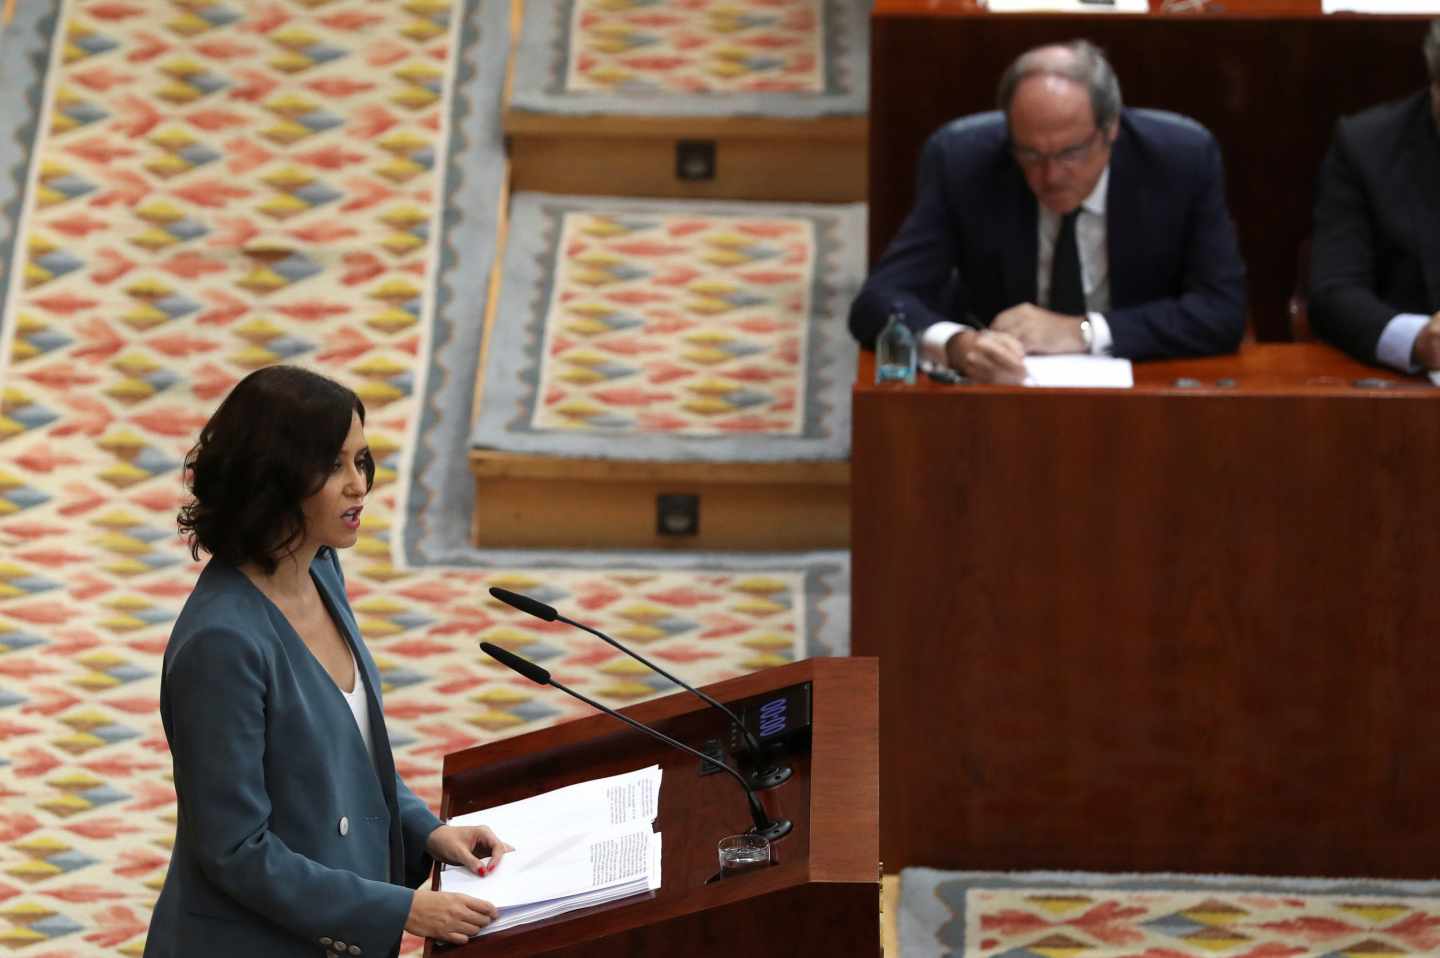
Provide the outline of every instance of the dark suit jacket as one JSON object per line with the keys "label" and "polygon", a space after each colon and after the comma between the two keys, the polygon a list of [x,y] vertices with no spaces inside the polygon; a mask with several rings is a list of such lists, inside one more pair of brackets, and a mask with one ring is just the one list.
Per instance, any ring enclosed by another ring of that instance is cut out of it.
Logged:
{"label": "dark suit jacket", "polygon": [[374,958],[396,953],[415,887],[426,878],[431,865],[423,844],[439,822],[396,775],[381,707],[380,676],[361,639],[346,598],[340,565],[333,550],[323,548],[309,570],[355,656],[368,694],[375,759],[373,763],[342,693],[282,615],[238,570],[216,559],[207,564],[176,622],[164,656],[160,709],[172,756],[178,803],[177,830],[169,870],[152,918],[145,958],[332,956],[335,941]]}
{"label": "dark suit jacket", "polygon": [[1315,332],[1364,362],[1374,362],[1376,345],[1385,325],[1399,312],[1430,314],[1440,307],[1440,143],[1431,114],[1428,90],[1340,120],[1318,177],[1311,250],[1309,316]]}
{"label": "dark suit jacket", "polygon": [[[1112,155],[1106,205],[1112,307],[1105,315],[1112,331],[1114,355],[1136,359],[1225,353],[1238,347],[1245,325],[1244,268],[1225,200],[1222,159],[1214,137],[1193,121],[1167,112],[1125,109]],[[899,233],[874,268],[851,309],[850,328],[861,344],[871,347],[894,303],[905,308],[908,323],[918,332],[942,319],[984,326],[1005,309],[1036,299],[1038,204],[1011,152],[1003,114],[993,112],[961,118],[940,129],[926,144],[920,163],[916,203]]]}

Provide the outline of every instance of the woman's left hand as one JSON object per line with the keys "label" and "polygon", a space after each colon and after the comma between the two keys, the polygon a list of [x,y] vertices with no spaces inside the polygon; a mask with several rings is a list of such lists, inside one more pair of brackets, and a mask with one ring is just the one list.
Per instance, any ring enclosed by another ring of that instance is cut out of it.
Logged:
{"label": "woman's left hand", "polygon": [[[434,857],[446,863],[464,867],[482,876],[490,873],[497,867],[505,853],[513,850],[512,846],[500,840],[488,826],[458,826],[442,825],[430,833],[426,843],[426,850]],[[489,862],[482,862],[476,851],[480,851],[489,858]]]}

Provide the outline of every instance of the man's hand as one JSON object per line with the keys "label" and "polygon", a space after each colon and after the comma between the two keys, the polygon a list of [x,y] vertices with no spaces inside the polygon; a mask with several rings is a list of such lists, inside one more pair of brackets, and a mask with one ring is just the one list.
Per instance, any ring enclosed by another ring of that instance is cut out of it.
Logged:
{"label": "man's hand", "polygon": [[959,370],[968,378],[976,382],[1014,384],[1023,383],[1026,373],[1024,365],[1025,349],[1019,340],[1008,333],[985,330],[968,329],[952,336],[946,343],[947,362],[951,367]]}
{"label": "man's hand", "polygon": [[454,944],[463,944],[498,917],[498,909],[491,903],[462,894],[419,889],[414,892],[404,930],[420,937],[444,941]]}
{"label": "man's hand", "polygon": [[1062,315],[1029,303],[1024,303],[1006,310],[997,316],[990,325],[991,330],[1007,333],[1018,339],[1028,353],[1043,354],[1068,353],[1082,353],[1086,351],[1081,331],[1082,317]]}
{"label": "man's hand", "polygon": [[1440,369],[1440,312],[1437,312],[1420,332],[1415,339],[1412,351],[1412,359],[1418,365],[1427,370]]}
{"label": "man's hand", "polygon": [[[430,833],[426,842],[426,849],[435,858],[445,863],[464,867],[482,876],[491,872],[498,866],[505,852],[512,851],[512,847],[501,841],[488,826],[459,826],[441,825]],[[488,863],[482,863],[476,851],[481,851],[490,858]]]}

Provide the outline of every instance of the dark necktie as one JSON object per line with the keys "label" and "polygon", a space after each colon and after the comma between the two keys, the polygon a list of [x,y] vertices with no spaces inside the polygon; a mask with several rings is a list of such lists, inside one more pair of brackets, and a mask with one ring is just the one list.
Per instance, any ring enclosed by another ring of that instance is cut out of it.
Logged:
{"label": "dark necktie", "polygon": [[1076,233],[1076,221],[1080,212],[1078,208],[1062,217],[1060,230],[1055,244],[1050,287],[1050,310],[1064,315],[1083,316],[1087,312],[1085,303]]}

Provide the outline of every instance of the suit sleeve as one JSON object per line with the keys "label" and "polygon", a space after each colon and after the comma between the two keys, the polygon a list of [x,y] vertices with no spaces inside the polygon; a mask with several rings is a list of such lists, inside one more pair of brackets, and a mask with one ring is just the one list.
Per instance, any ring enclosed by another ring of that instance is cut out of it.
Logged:
{"label": "suit sleeve", "polygon": [[943,133],[937,133],[927,142],[920,161],[915,204],[899,232],[871,272],[851,308],[849,322],[851,333],[865,348],[872,348],[893,307],[903,308],[908,325],[918,334],[937,321],[951,318],[944,313],[944,303],[958,259],[950,198],[948,194]]}
{"label": "suit sleeve", "polygon": [[406,887],[366,879],[346,870],[326,867],[292,850],[267,827],[272,811],[266,788],[265,760],[267,745],[265,713],[270,665],[261,649],[235,629],[216,629],[193,636],[173,659],[166,676],[165,701],[179,794],[183,796],[180,814],[185,835],[206,878],[237,903],[313,943],[321,937],[342,935],[369,955],[386,955],[400,939],[414,893]]}
{"label": "suit sleeve", "polygon": [[427,804],[412,792],[397,773],[396,778],[396,792],[405,850],[405,882],[410,888],[418,887],[426,881],[432,870],[433,860],[426,849],[426,843],[430,834],[442,824],[430,810]]}
{"label": "suit sleeve", "polygon": [[1208,136],[1196,184],[1182,229],[1181,249],[1181,281],[1178,295],[1108,312],[1106,318],[1113,334],[1113,355],[1135,359],[1216,355],[1237,350],[1245,330],[1245,273],[1234,226],[1226,204],[1223,167],[1218,144]]}
{"label": "suit sleeve", "polygon": [[1375,362],[1377,342],[1386,325],[1400,311],[1381,300],[1376,293],[1377,231],[1362,178],[1352,158],[1344,122],[1337,123],[1335,135],[1318,177],[1314,210],[1309,285],[1309,315],[1315,331],[1364,363]]}

